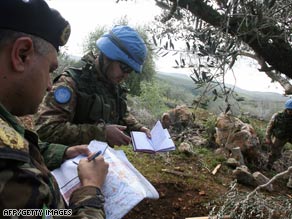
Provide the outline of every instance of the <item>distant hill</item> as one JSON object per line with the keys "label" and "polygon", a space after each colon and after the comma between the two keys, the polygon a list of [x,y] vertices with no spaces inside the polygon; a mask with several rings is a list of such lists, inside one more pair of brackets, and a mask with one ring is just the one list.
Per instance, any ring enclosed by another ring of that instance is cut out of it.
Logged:
{"label": "distant hill", "polygon": [[251,91],[246,90],[236,87],[235,90],[238,93],[243,94],[250,98],[251,99],[269,100],[274,101],[284,101],[284,103],[287,99],[287,97],[285,97],[282,95],[278,93],[273,92],[269,92]]}
{"label": "distant hill", "polygon": [[177,86],[193,93],[193,94],[197,94],[198,92],[195,88],[194,83],[189,76],[182,74],[177,73],[173,73],[157,72],[157,73],[156,77],[159,78],[159,79],[171,84],[175,84]]}
{"label": "distant hill", "polygon": [[[234,89],[237,98],[242,98],[245,100],[240,102],[233,99],[228,99],[232,106],[231,109],[235,115],[240,114],[250,114],[248,115],[268,120],[275,112],[282,110],[285,102],[288,98],[278,93],[268,92],[250,91],[235,87]],[[183,89],[187,92],[191,92],[195,98],[202,94],[203,88],[195,89],[195,85],[191,78],[185,74],[173,73],[157,72],[156,76],[160,81],[162,80],[166,83],[174,85]],[[215,113],[219,113],[223,111],[226,105],[223,99],[218,99],[215,101],[211,100],[208,104],[208,110],[209,110]],[[212,93],[208,93],[209,99],[213,99]],[[234,86],[228,85],[226,85],[232,87]]]}

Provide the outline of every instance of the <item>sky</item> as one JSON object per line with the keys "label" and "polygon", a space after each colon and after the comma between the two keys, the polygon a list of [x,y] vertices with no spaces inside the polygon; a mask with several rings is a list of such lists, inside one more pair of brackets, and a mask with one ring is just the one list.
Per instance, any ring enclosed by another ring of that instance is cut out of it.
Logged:
{"label": "sky", "polygon": [[156,8],[153,0],[132,0],[116,2],[118,0],[46,0],[50,7],[57,9],[62,14],[64,18],[68,20],[71,26],[71,34],[67,46],[70,52],[74,55],[81,56],[82,54],[82,45],[88,33],[94,31],[95,28],[104,26],[111,28],[115,22],[126,15],[129,22],[129,25],[134,27],[140,25],[146,24],[154,20],[155,15],[159,14],[161,10],[157,6]]}
{"label": "sky", "polygon": [[[50,7],[57,9],[70,23],[71,27],[71,35],[66,46],[69,54],[77,56],[82,56],[83,53],[82,48],[83,43],[88,33],[94,31],[96,27],[105,26],[111,28],[115,22],[126,16],[130,26],[134,27],[141,25],[148,24],[153,21],[155,16],[161,13],[161,9],[155,5],[154,0],[132,0],[124,1],[120,0],[118,4],[115,0],[46,0]],[[279,84],[271,83],[271,81],[264,73],[257,70],[260,67],[249,59],[242,59],[234,65],[234,71],[236,75],[236,80],[230,71],[226,77],[226,82],[231,84],[235,83],[235,85],[243,89],[254,91],[260,91],[284,93],[283,89]],[[156,61],[156,69],[160,71],[167,72],[180,73],[190,75],[192,71],[189,69],[182,69],[172,68],[175,63],[175,57],[171,56],[166,56]]]}

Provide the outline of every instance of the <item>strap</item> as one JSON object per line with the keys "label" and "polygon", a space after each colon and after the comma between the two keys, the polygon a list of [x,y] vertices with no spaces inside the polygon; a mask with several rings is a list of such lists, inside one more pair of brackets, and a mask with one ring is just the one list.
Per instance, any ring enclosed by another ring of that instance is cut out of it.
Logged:
{"label": "strap", "polygon": [[141,57],[133,57],[131,53],[129,51],[124,45],[121,40],[118,37],[117,38],[111,30],[109,33],[109,39],[119,48],[132,59],[139,63],[139,64],[143,63],[143,58]]}

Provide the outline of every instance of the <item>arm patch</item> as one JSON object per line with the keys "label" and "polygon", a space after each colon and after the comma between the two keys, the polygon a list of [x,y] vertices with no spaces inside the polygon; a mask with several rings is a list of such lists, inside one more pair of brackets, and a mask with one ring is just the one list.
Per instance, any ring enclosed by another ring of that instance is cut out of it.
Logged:
{"label": "arm patch", "polygon": [[54,92],[54,98],[57,103],[61,104],[65,104],[69,102],[71,98],[72,94],[71,90],[68,87],[64,86],[59,86]]}

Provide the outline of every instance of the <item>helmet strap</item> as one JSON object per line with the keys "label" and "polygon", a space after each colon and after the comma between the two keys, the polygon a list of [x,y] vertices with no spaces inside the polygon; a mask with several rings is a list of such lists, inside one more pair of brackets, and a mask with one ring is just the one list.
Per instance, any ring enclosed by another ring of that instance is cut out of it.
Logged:
{"label": "helmet strap", "polygon": [[98,59],[99,63],[99,68],[103,76],[107,79],[108,79],[108,78],[107,74],[106,74],[110,65],[110,62],[105,63],[105,57],[108,60],[109,60],[108,58],[103,55],[105,54],[101,53],[100,54]]}
{"label": "helmet strap", "polygon": [[109,33],[109,38],[111,41],[112,42],[120,49],[129,57],[134,60],[138,63],[143,63],[143,58],[141,57],[136,56],[134,57],[122,42],[111,30]]}
{"label": "helmet strap", "polygon": [[103,53],[100,52],[98,58],[98,62],[100,71],[102,72],[103,64],[104,64],[103,61]]}

